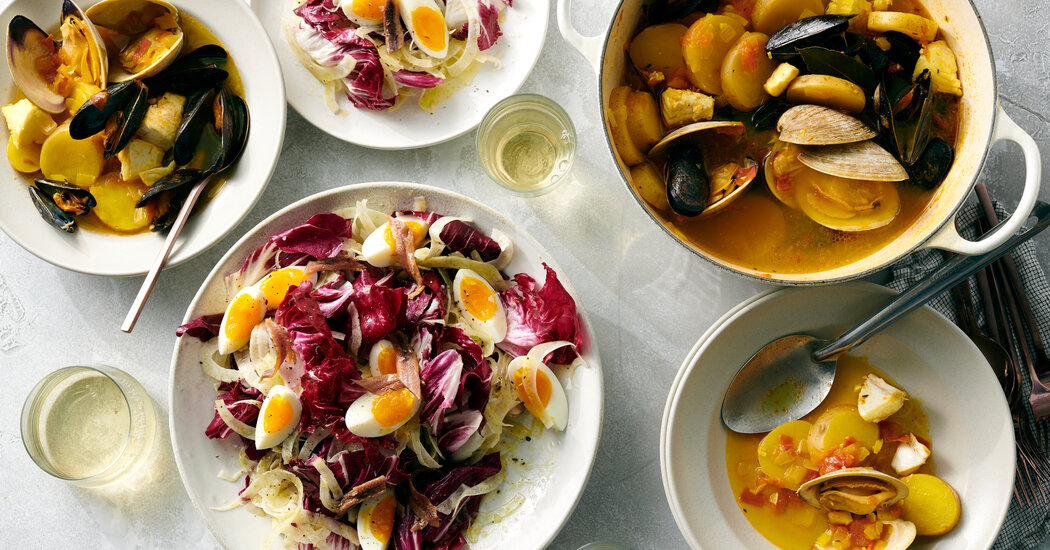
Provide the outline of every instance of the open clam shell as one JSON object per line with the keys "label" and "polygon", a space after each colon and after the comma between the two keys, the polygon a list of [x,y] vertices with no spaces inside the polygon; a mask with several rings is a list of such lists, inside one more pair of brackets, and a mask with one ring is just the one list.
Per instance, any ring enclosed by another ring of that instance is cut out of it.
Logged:
{"label": "open clam shell", "polygon": [[49,113],[58,113],[63,111],[65,107],[64,97],[50,89],[48,83],[38,70],[36,60],[49,54],[54,47],[51,37],[29,19],[17,14],[9,23],[7,47],[7,59],[14,82],[30,101]]}
{"label": "open clam shell", "polygon": [[861,142],[805,148],[798,156],[799,161],[813,169],[823,173],[855,180],[896,182],[908,179],[908,173],[893,155],[871,140]]}
{"label": "open clam shell", "polygon": [[854,117],[831,108],[823,106],[807,104],[794,106],[783,113],[776,124],[780,141],[802,145],[834,145],[865,141],[875,137],[877,132],[861,121]]}
{"label": "open clam shell", "polygon": [[665,152],[669,146],[677,140],[693,133],[702,131],[713,130],[726,133],[743,133],[744,129],[743,123],[736,121],[703,121],[683,126],[667,134],[650,149],[648,156],[651,158],[659,156]]}
{"label": "open clam shell", "polygon": [[877,509],[891,506],[907,497],[909,488],[897,478],[870,468],[846,468],[823,475],[803,484],[798,490],[799,497],[812,506],[830,511],[844,511],[859,515],[871,514]]}
{"label": "open clam shell", "polygon": [[120,50],[110,67],[110,80],[116,82],[125,80],[146,78],[159,73],[172,64],[181,52],[185,36],[179,24],[179,14],[177,8],[164,0],[102,0],[87,10],[86,14],[94,23],[116,33],[114,37]]}

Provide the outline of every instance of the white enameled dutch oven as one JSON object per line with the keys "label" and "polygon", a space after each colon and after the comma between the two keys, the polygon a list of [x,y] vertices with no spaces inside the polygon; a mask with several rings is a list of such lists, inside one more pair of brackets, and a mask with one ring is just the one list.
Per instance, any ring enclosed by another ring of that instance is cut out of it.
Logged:
{"label": "white enameled dutch oven", "polygon": [[[977,10],[969,0],[924,0],[923,4],[938,24],[957,57],[964,92],[960,108],[960,130],[956,147],[956,159],[948,175],[918,219],[898,238],[866,258],[844,266],[819,272],[799,274],[773,274],[733,264],[684,241],[660,222],[646,203],[635,193],[635,199],[666,232],[698,255],[730,271],[764,281],[792,285],[831,283],[865,276],[890,265],[912,252],[922,248],[936,248],[965,255],[976,255],[989,251],[1020,229],[1033,209],[1039,190],[1041,175],[1040,155],[1034,140],[1009,118],[998,103],[995,68],[987,35]],[[1016,211],[1002,227],[978,241],[965,240],[955,229],[954,219],[976,181],[991,145],[1004,139],[1019,144],[1025,157],[1026,173],[1023,192]],[[605,114],[610,92],[615,87],[622,85],[627,48],[639,22],[643,0],[621,0],[604,36],[584,37],[571,25],[569,0],[558,0],[558,24],[562,36],[590,62],[598,75],[599,100],[608,144],[625,182],[628,169],[615,151]]]}

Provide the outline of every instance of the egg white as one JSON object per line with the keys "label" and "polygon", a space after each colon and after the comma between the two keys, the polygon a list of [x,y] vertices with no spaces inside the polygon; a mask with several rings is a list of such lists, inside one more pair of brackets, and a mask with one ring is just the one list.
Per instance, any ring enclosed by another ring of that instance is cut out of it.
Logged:
{"label": "egg white", "polygon": [[390,340],[382,339],[372,345],[369,356],[369,367],[372,375],[377,376],[381,374],[380,369],[380,355],[384,349],[394,349],[393,344]]}
{"label": "egg white", "polygon": [[[219,352],[224,355],[229,354],[243,347],[249,342],[252,328],[264,319],[266,310],[265,297],[262,291],[256,286],[243,289],[233,296],[224,314],[219,328],[218,343]],[[227,332],[232,317],[240,321],[246,321],[251,325],[243,336],[230,336]],[[241,296],[248,296],[258,305],[256,314],[244,315],[240,300]]]}
{"label": "egg white", "polygon": [[522,368],[536,368],[538,372],[542,372],[550,380],[551,388],[551,394],[548,402],[541,412],[541,417],[536,419],[543,423],[546,428],[554,428],[558,430],[564,430],[568,420],[568,401],[561,383],[547,365],[526,355],[518,357],[511,361],[508,368],[512,376]]}
{"label": "egg white", "polygon": [[[261,406],[256,426],[255,443],[256,448],[260,450],[269,449],[283,442],[295,429],[298,425],[301,417],[302,407],[300,399],[292,390],[282,385],[275,385],[269,391]],[[281,395],[291,406],[293,415],[289,422],[273,432],[266,432],[264,425],[264,420],[269,406],[275,395]]]}
{"label": "egg white", "polygon": [[[400,13],[406,29],[411,35],[416,45],[423,51],[432,57],[443,58],[447,55],[449,38],[448,28],[445,18],[444,13],[433,0],[400,0],[399,5]],[[419,37],[414,25],[412,13],[418,9],[432,9],[440,20],[439,27],[444,34],[444,47],[438,50],[432,48],[422,40]]]}
{"label": "egg white", "polygon": [[[483,277],[470,269],[459,269],[453,281],[453,297],[467,324],[484,339],[493,343],[499,343],[505,339],[507,331],[507,323],[505,310],[500,296]],[[468,310],[462,298],[462,287],[465,277],[471,277],[479,280],[491,292],[495,299],[497,310],[492,317],[483,321]]]}
{"label": "egg white", "polygon": [[[361,0],[342,0],[339,4],[341,9],[348,19],[362,26],[381,26],[383,23],[382,8],[379,12],[380,16],[378,19],[372,19],[365,13],[358,13],[356,4]],[[371,0],[377,1],[383,4],[382,0]]]}
{"label": "egg white", "polygon": [[[370,264],[377,267],[388,267],[394,263],[396,256],[396,251],[386,240],[385,236],[389,229],[389,221],[378,227],[367,236],[361,246],[361,256]],[[396,217],[399,221],[408,222],[414,222],[420,224],[423,229],[417,237],[415,243],[418,247],[425,240],[429,226],[421,217],[409,215]]]}
{"label": "egg white", "polygon": [[349,431],[361,437],[372,438],[385,436],[397,430],[416,414],[420,405],[420,399],[415,398],[411,412],[394,425],[388,426],[382,424],[372,415],[372,406],[378,395],[371,393],[367,393],[353,402],[346,412],[344,420]]}
{"label": "egg white", "polygon": [[372,516],[378,504],[385,498],[393,498],[390,490],[388,490],[381,495],[368,500],[361,504],[358,513],[357,525],[359,541],[362,550],[385,550],[389,543],[389,539],[393,537],[393,532],[390,533],[386,542],[381,541],[376,535],[371,528],[371,523]]}

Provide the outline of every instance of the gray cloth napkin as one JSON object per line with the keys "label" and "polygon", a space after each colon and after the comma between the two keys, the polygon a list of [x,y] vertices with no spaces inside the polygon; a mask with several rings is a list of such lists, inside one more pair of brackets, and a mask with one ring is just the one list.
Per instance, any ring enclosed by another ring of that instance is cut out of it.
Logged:
{"label": "gray cloth napkin", "polygon": [[[992,548],[997,550],[1034,549],[1050,537],[1050,505],[1022,506],[1013,498],[1002,529]],[[1050,333],[1050,286],[1037,260],[1034,241],[1028,241],[1017,248],[1012,253],[1044,341]],[[925,277],[945,261],[947,255],[937,250],[922,250],[911,255],[892,267],[892,278],[886,285],[896,290],[902,291]],[[977,220],[981,211],[980,205],[970,205],[962,210],[957,219],[957,226],[963,236],[970,239],[976,239]],[[950,294],[946,292],[931,300],[928,304],[952,320],[958,322],[955,305]],[[1050,457],[1050,432],[1043,423],[1037,431],[1044,455]],[[967,283],[979,310],[983,310],[973,277]],[[1006,219],[1007,213],[996,203],[996,209],[1000,219]],[[986,327],[983,311],[977,312],[982,328]],[[1044,483],[1042,487],[1045,494],[1050,498],[1050,483]],[[1024,375],[1024,396],[1028,394],[1030,383]],[[1026,402],[1025,413],[1028,422],[1034,422]]]}

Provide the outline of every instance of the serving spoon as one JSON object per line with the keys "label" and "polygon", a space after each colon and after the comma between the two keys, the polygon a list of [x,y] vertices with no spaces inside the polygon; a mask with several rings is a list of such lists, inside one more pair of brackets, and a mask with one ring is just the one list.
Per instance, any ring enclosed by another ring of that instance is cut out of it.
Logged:
{"label": "serving spoon", "polygon": [[815,409],[827,397],[835,378],[837,357],[870,338],[945,290],[949,289],[1023,242],[1028,240],[1050,225],[1050,205],[1039,200],[1031,214],[1038,219],[1032,227],[1011,237],[990,252],[979,256],[956,256],[943,264],[926,278],[894,298],[869,317],[831,341],[807,334],[789,334],[766,344],[740,368],[725,395],[721,409],[722,420],[729,429],[739,433],[760,433],[770,431],[785,422],[799,419]]}

